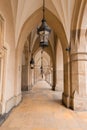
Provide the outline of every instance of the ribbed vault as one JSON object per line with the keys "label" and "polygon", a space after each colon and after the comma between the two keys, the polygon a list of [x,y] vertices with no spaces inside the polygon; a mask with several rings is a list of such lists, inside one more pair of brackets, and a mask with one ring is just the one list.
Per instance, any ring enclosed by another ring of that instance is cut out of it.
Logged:
{"label": "ribbed vault", "polygon": [[[84,8],[86,0],[75,0],[77,1],[73,0],[72,1],[70,0],[46,0],[46,7],[48,10],[52,12],[52,14],[56,16],[59,20],[61,23],[64,29],[68,42],[69,42],[70,38],[70,32],[71,28],[75,28],[75,27],[77,24],[77,22],[80,16],[81,16],[82,19],[82,15],[80,15],[81,10]],[[25,22],[31,15],[32,17],[32,14],[40,8],[42,7],[42,0],[38,0],[38,2],[37,2],[34,0],[33,0],[29,2],[29,0],[11,0],[12,9],[13,15],[15,22],[15,34],[16,44],[18,43],[18,39],[21,31],[21,29],[23,26]]]}

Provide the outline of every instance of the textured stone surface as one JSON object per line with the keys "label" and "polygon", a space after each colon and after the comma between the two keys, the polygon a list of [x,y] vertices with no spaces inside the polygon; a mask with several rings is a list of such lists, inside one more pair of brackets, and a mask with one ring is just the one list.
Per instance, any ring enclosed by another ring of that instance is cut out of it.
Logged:
{"label": "textured stone surface", "polygon": [[23,101],[18,107],[14,109],[8,118],[0,128],[0,130],[86,130],[87,128],[87,112],[75,112],[64,107],[61,102],[61,93],[57,91],[52,91],[47,83],[43,82],[40,82],[36,84],[30,92],[25,92],[23,95]]}

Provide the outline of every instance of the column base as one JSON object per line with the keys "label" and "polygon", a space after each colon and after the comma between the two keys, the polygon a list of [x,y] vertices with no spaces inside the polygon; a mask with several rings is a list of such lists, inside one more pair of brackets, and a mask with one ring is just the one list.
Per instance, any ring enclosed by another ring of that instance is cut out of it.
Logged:
{"label": "column base", "polygon": [[22,94],[20,93],[19,95],[15,96],[15,106],[17,106],[22,100]]}
{"label": "column base", "polygon": [[60,85],[56,85],[55,90],[61,92],[63,92],[63,86],[62,85],[58,86]]}
{"label": "column base", "polygon": [[72,100],[71,104],[72,103],[71,105],[73,110],[78,111],[87,111],[87,96],[84,96],[84,97],[77,94],[75,94],[73,99]]}
{"label": "column base", "polygon": [[65,95],[63,92],[62,97],[62,101],[64,105],[68,108],[70,107],[70,97]]}
{"label": "column base", "polygon": [[4,124],[4,122],[8,117],[12,109],[13,108],[19,104],[21,100],[21,94],[17,95],[19,96],[15,96],[11,98],[7,101],[2,103],[0,101],[0,124],[1,126],[3,122]]}
{"label": "column base", "polygon": [[28,86],[22,86],[22,91],[28,91]]}
{"label": "column base", "polygon": [[28,91],[30,91],[32,89],[33,85],[29,85],[28,87]]}
{"label": "column base", "polygon": [[52,86],[52,90],[55,91],[55,86]]}
{"label": "column base", "polygon": [[58,83],[57,82],[55,89],[57,91],[63,92],[63,85],[62,81]]}
{"label": "column base", "polygon": [[18,95],[13,97],[6,102],[6,104],[5,111],[6,109],[5,113],[8,113],[12,108],[16,106],[21,102],[22,96],[21,94]]}
{"label": "column base", "polygon": [[9,112],[10,110],[11,112],[11,109],[18,105],[21,101],[22,99],[22,95],[20,94],[16,96],[15,96],[4,102],[0,103],[0,115],[2,115]]}

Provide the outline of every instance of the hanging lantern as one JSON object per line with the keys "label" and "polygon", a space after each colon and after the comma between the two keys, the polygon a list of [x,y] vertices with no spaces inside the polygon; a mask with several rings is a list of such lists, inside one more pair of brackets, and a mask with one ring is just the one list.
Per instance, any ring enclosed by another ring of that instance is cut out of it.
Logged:
{"label": "hanging lantern", "polygon": [[47,25],[45,18],[45,0],[43,0],[43,17],[41,26],[37,29],[37,34],[39,35],[40,39],[40,46],[43,47],[43,48],[48,46],[48,41],[49,35],[51,31],[50,27]]}
{"label": "hanging lantern", "polygon": [[42,22],[41,26],[38,28],[38,32],[40,39],[40,45],[41,47],[45,47],[48,46],[48,41],[49,35],[51,31],[50,27],[48,26],[45,19],[43,19]]}
{"label": "hanging lantern", "polygon": [[34,61],[33,56],[30,61],[30,65],[31,69],[34,69]]}

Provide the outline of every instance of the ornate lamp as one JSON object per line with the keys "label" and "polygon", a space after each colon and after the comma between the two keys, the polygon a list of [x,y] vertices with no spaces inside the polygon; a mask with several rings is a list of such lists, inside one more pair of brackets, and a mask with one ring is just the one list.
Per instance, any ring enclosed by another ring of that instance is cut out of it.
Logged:
{"label": "ornate lamp", "polygon": [[30,65],[31,69],[34,69],[34,60],[32,55],[30,62]]}
{"label": "ornate lamp", "polygon": [[43,17],[41,26],[37,29],[37,32],[40,38],[40,46],[43,48],[48,46],[48,41],[49,35],[51,31],[50,27],[47,25],[45,18],[45,0],[43,0]]}

